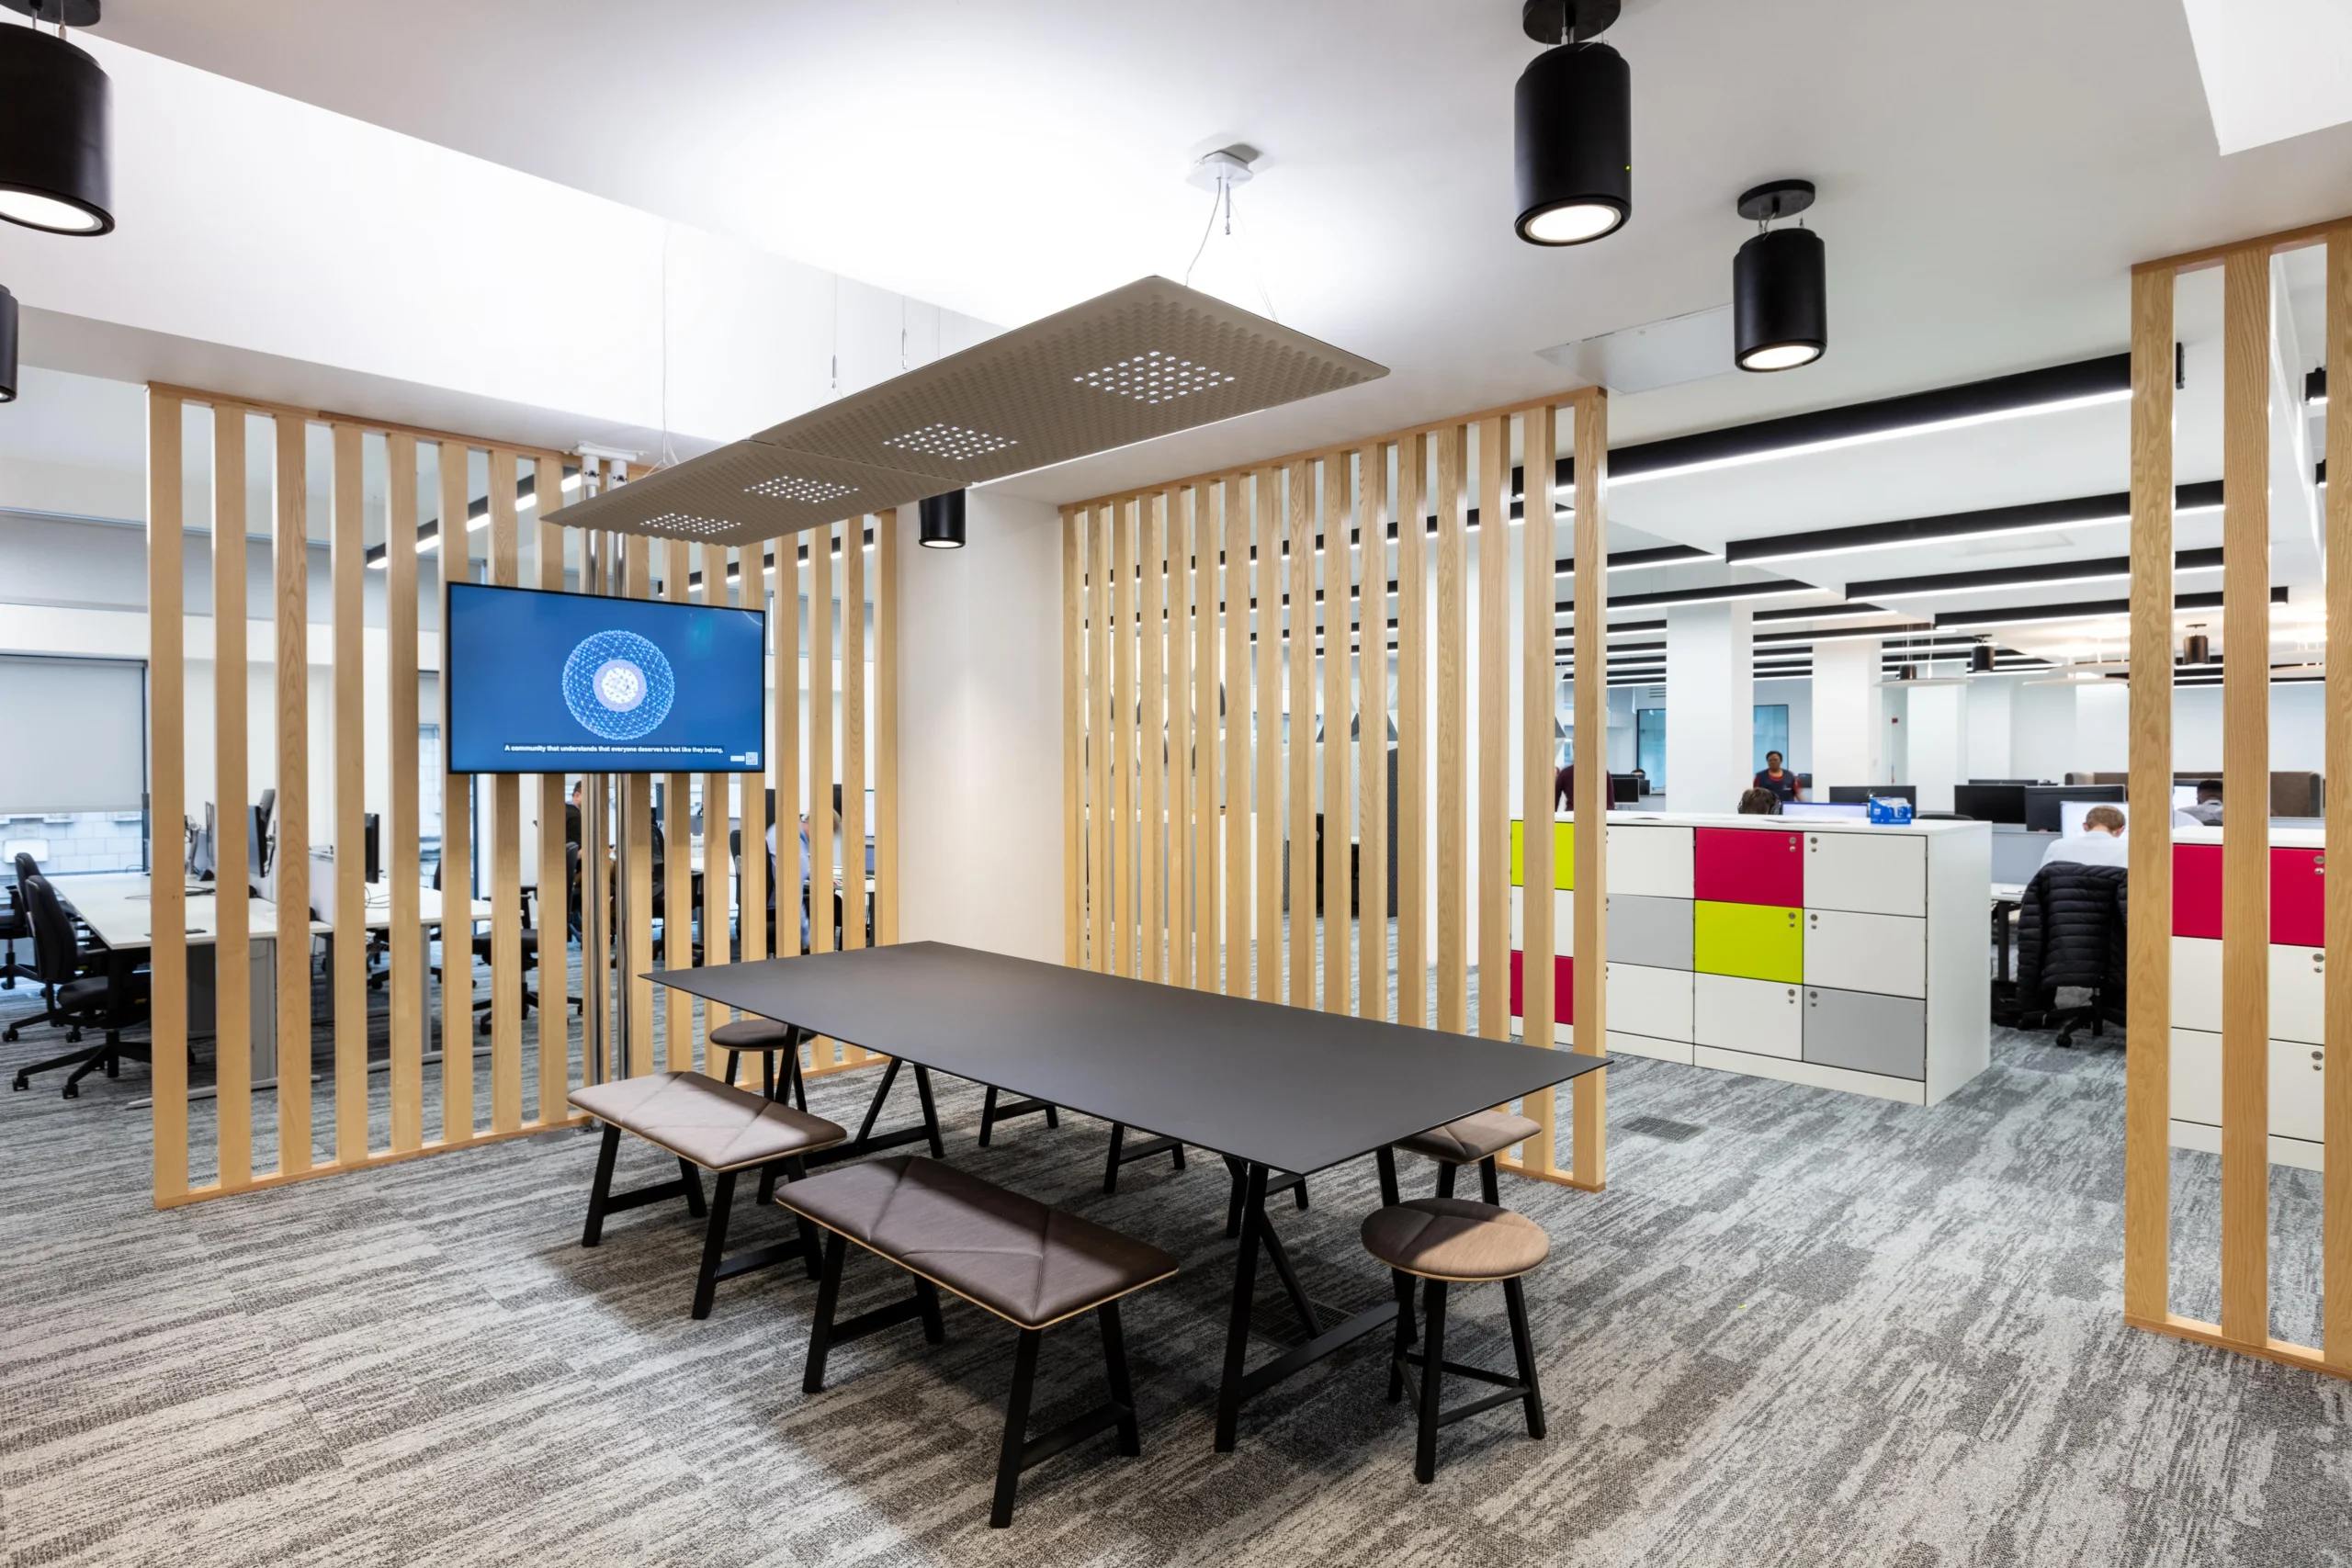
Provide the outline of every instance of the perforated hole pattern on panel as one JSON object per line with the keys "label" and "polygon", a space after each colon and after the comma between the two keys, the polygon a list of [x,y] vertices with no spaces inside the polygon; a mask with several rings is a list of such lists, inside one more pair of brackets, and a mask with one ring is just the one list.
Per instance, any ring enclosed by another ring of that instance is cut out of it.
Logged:
{"label": "perforated hole pattern on panel", "polygon": [[831,481],[781,475],[745,487],[746,493],[772,499],[812,504],[822,504],[856,492],[857,487]]}
{"label": "perforated hole pattern on panel", "polygon": [[1237,381],[1236,377],[1155,349],[1144,355],[1108,366],[1072,379],[1089,387],[1151,404],[1188,396]]}

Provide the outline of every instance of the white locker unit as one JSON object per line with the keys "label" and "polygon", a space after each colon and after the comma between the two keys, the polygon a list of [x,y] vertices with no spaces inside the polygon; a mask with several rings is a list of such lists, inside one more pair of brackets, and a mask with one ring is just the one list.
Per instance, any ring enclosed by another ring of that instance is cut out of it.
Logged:
{"label": "white locker unit", "polygon": [[2324,1040],[2324,949],[2275,943],[2269,946],[2269,1033],[2276,1039],[2319,1045]]}
{"label": "white locker unit", "polygon": [[1694,976],[1693,1037],[1695,1044],[1795,1061],[1803,1058],[1803,987],[1795,985],[1710,974]]}
{"label": "white locker unit", "polygon": [[1876,836],[1865,832],[1809,830],[1805,834],[1804,893],[1806,908],[1924,918],[1927,912],[1927,842],[1919,838]]}
{"label": "white locker unit", "polygon": [[[2268,1042],[2267,1089],[2269,1150],[2272,1162],[2312,1170],[2323,1168],[2324,1058],[2321,1046],[2306,1042],[2273,1038]],[[2172,1047],[2169,1075],[2173,1145],[2219,1153],[2222,1077],[2221,1035],[2217,1032],[2176,1027],[2171,1032]]]}
{"label": "white locker unit", "polygon": [[2176,1030],[2190,1030],[2218,1033],[2222,1027],[2222,942],[2212,939],[2174,936],[2171,944],[2171,1021]]}
{"label": "white locker unit", "polygon": [[1619,1032],[1688,1043],[1692,1040],[1693,973],[1613,962],[1607,964],[1607,1022],[1611,1033]]}
{"label": "white locker unit", "polygon": [[1688,899],[1694,897],[1694,830],[1690,827],[1611,823],[1607,837],[1607,883],[1610,895]]}
{"label": "white locker unit", "polygon": [[1837,989],[1923,998],[1927,993],[1927,923],[1925,919],[1884,914],[1865,914],[1808,907],[1805,912],[1804,983]]}
{"label": "white locker unit", "polygon": [[1610,1054],[1641,1056],[1689,1066],[1694,1063],[1694,1048],[1689,1042],[1679,1042],[1624,1032],[1613,1029],[1606,1032],[1607,1047]]}
{"label": "white locker unit", "polygon": [[[1555,888],[1553,895],[1554,902],[1553,946],[1555,956],[1573,955],[1574,920],[1573,892]],[[1524,887],[1516,886],[1510,889],[1510,942],[1513,952],[1525,951]]]}

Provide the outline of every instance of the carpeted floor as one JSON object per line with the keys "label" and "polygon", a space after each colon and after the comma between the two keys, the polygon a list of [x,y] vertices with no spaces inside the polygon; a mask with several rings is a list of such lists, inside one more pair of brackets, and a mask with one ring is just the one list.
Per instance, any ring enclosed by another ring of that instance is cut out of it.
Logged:
{"label": "carpeted floor", "polygon": [[[1506,1410],[1448,1429],[1436,1485],[1413,1484],[1406,1416],[1387,1404],[1377,1348],[1326,1361],[1245,1414],[1239,1452],[1215,1455],[1209,1436],[1229,1275],[1221,1166],[1132,1166],[1116,1199],[1100,1196],[1101,1125],[1021,1122],[977,1150],[978,1091],[944,1084],[951,1159],[1177,1251],[1185,1270],[1128,1310],[1146,1451],[1125,1461],[1093,1441],[1029,1474],[1012,1531],[984,1529],[1012,1335],[997,1321],[951,1300],[945,1348],[901,1329],[835,1351],[831,1391],[806,1398],[797,1381],[813,1286],[781,1269],[724,1284],[710,1321],[685,1315],[699,1228],[666,1205],[616,1217],[597,1251],[576,1245],[594,1144],[565,1134],[160,1214],[149,1207],[143,1067],[62,1101],[52,1079],[0,1101],[0,1558],[9,1564],[786,1564],[1339,1563],[2294,1565],[2352,1563],[2352,1386],[2128,1330],[2119,1321],[2121,1052],[2003,1034],[1988,1074],[1928,1111],[1636,1060],[1612,1073],[1611,1189],[1597,1195],[1514,1180],[1505,1198],[1548,1227],[1555,1254],[1529,1285],[1552,1431],[1535,1444]],[[1315,1294],[1351,1306],[1385,1291],[1354,1235],[1374,1197],[1369,1165],[1317,1178],[1312,1212],[1278,1217]],[[2278,1333],[2316,1335],[2316,1178],[2278,1173]],[[2177,1308],[2211,1313],[2212,1161],[2176,1159]],[[1040,1424],[1099,1398],[1099,1351],[1085,1326],[1047,1337]],[[1458,1296],[1456,1353],[1507,1365],[1499,1292]],[[854,1115],[871,1077],[820,1079],[813,1108]],[[900,1288],[873,1264],[853,1271],[851,1310]],[[1293,1331],[1277,1292],[1262,1298],[1261,1356]],[[0,1071],[58,1049],[53,1034],[0,1049]],[[659,1158],[637,1145],[623,1175],[659,1176]]]}

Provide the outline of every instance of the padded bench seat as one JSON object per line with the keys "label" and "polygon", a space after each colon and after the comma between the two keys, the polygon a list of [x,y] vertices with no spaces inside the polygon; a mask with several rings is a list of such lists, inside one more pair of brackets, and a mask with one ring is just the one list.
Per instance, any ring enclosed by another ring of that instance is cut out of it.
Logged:
{"label": "padded bench seat", "polygon": [[[831,1346],[919,1317],[932,1344],[944,1340],[937,1291],[943,1288],[1015,1325],[1019,1333],[1012,1387],[1009,1396],[990,1524],[1008,1526],[1021,1472],[1114,1426],[1122,1454],[1139,1454],[1139,1438],[1117,1305],[1121,1297],[1175,1274],[1178,1259],[1160,1249],[933,1160],[911,1156],[859,1163],[794,1183],[777,1193],[777,1201],[829,1233],[804,1376],[805,1392],[820,1393]],[[1044,1329],[1091,1310],[1101,1325],[1111,1401],[1033,1440],[1025,1438],[1039,1345]],[[847,1245],[851,1240],[915,1276],[912,1297],[837,1324],[834,1318]]]}
{"label": "padded bench seat", "polygon": [[[599,1246],[605,1218],[611,1213],[683,1195],[693,1216],[706,1216],[698,1171],[710,1170],[716,1178],[709,1205],[703,1258],[697,1276],[691,1315],[698,1319],[708,1316],[717,1281],[798,1256],[815,1278],[815,1237],[804,1224],[798,1240],[732,1258],[723,1256],[737,1175],[756,1169],[765,1198],[779,1168],[789,1178],[801,1175],[801,1156],[842,1143],[847,1135],[842,1126],[752,1091],[693,1072],[662,1072],[584,1086],[569,1094],[570,1103],[604,1122],[604,1133],[582,1246]],[[639,1136],[677,1157],[681,1176],[674,1180],[614,1195],[611,1183],[622,1132]]]}

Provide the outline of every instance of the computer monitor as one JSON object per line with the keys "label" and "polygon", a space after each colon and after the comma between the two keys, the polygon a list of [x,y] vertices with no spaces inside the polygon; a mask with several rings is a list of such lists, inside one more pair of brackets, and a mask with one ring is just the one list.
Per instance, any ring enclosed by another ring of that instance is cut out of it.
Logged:
{"label": "computer monitor", "polygon": [[274,786],[264,790],[254,814],[254,842],[259,847],[260,863],[255,869],[255,875],[266,874],[273,863],[269,836],[275,825],[275,807],[277,792]]}
{"label": "computer monitor", "polygon": [[188,868],[189,873],[197,878],[208,880],[215,876],[217,869],[216,841],[217,832],[217,815],[215,803],[208,801],[205,806],[203,825],[197,833]]}
{"label": "computer monitor", "polygon": [[1641,797],[1641,778],[1632,774],[1611,774],[1611,804],[1612,807],[1637,807]]}
{"label": "computer monitor", "polygon": [[364,880],[371,884],[380,879],[381,871],[379,857],[379,818],[378,814],[367,813],[364,817]]}
{"label": "computer monitor", "polygon": [[2099,805],[2111,803],[2073,798],[2068,798],[2059,802],[2062,834],[2068,837],[2078,836],[2086,831],[2083,819],[2086,814]]}
{"label": "computer monitor", "polygon": [[1858,804],[1866,806],[1871,799],[1876,797],[1901,798],[1917,808],[1917,786],[1910,784],[1886,784],[1871,786],[1830,786],[1829,801],[1833,804]]}
{"label": "computer monitor", "polygon": [[1786,818],[1868,821],[1868,803],[1836,802],[1783,802],[1780,813]]}
{"label": "computer monitor", "polygon": [[1954,810],[1956,814],[1984,822],[2021,825],[2026,822],[2026,785],[2012,783],[1974,782],[1954,787]]}
{"label": "computer monitor", "polygon": [[2189,808],[2197,804],[2199,785],[2192,784],[2176,784],[2172,787],[2172,806],[2177,810]]}
{"label": "computer monitor", "polygon": [[2026,787],[2026,825],[2029,829],[2055,833],[2061,831],[2064,825],[2062,807],[2066,801],[2088,804],[2124,804],[2126,797],[2125,785],[2035,785]]}
{"label": "computer monitor", "polygon": [[267,818],[263,807],[248,807],[247,862],[248,885],[260,880],[265,873],[265,839]]}

